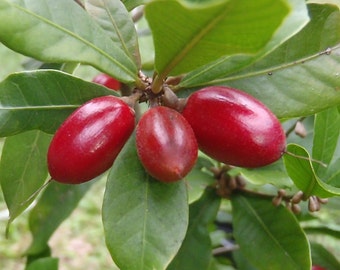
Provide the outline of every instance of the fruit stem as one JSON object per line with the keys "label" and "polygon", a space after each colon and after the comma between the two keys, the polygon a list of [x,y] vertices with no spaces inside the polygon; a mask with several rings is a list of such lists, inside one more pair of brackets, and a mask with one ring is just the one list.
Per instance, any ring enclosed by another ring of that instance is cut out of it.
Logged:
{"label": "fruit stem", "polygon": [[136,103],[143,94],[143,92],[138,90],[137,91],[133,93],[129,96],[124,96],[119,98],[126,103],[132,108],[134,108]]}
{"label": "fruit stem", "polygon": [[163,105],[164,105],[170,108],[177,110],[178,112],[182,112],[187,102],[187,98],[178,98],[176,94],[172,91],[168,85],[164,85],[163,90],[164,90],[164,94],[162,98]]}
{"label": "fruit stem", "polygon": [[226,246],[219,247],[212,250],[212,254],[215,256],[220,255],[234,251],[239,250],[239,245],[230,243],[230,245]]}
{"label": "fruit stem", "polygon": [[141,90],[145,90],[147,86],[146,86],[140,78],[138,78],[135,83],[136,87]]}
{"label": "fruit stem", "polygon": [[155,94],[157,94],[161,92],[162,90],[162,86],[164,82],[165,77],[158,74],[156,75],[155,75],[151,88],[152,92]]}

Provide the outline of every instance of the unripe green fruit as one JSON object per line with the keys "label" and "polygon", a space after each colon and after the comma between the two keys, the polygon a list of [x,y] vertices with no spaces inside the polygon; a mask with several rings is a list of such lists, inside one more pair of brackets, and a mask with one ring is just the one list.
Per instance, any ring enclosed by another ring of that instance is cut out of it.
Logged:
{"label": "unripe green fruit", "polygon": [[267,165],[279,159],[285,151],[286,142],[285,135],[280,123],[273,113],[262,103],[250,95],[235,89],[219,86],[211,86],[195,92],[189,97],[182,113],[194,130],[200,150],[218,161],[235,166],[252,168]]}
{"label": "unripe green fruit", "polygon": [[49,173],[54,180],[62,183],[73,184],[79,184],[90,180],[98,176],[109,168],[130,136],[134,129],[135,119],[134,110],[128,106],[125,102],[118,98],[113,96],[105,96],[93,99],[81,106],[69,116],[56,132],[52,140],[49,148],[47,157]]}

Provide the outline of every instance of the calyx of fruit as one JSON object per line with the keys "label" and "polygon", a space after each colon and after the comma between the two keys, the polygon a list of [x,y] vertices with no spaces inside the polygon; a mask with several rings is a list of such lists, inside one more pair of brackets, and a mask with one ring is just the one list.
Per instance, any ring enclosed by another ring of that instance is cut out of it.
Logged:
{"label": "calyx of fruit", "polygon": [[136,140],[137,152],[141,162],[148,173],[159,181],[166,182],[172,182],[177,181],[185,177],[192,169],[196,161],[198,152],[198,148],[195,136],[193,131],[189,124],[180,113],[170,108],[162,106],[156,106],[149,109],[141,118],[136,128]]}
{"label": "calyx of fruit", "polygon": [[193,128],[200,149],[209,156],[221,162],[231,165],[251,168],[265,166],[279,159],[285,151],[286,143],[286,139],[284,131],[280,123],[274,114],[263,104],[258,100],[246,93],[236,89],[219,86],[211,86],[195,92],[189,97],[182,113]]}
{"label": "calyx of fruit", "polygon": [[68,117],[56,132],[49,147],[47,157],[49,172],[53,180],[64,183],[75,184],[86,182],[98,176],[107,170],[113,163],[115,159],[133,131],[135,123],[135,115],[134,110],[119,98],[112,96],[103,96],[91,100],[81,106]]}

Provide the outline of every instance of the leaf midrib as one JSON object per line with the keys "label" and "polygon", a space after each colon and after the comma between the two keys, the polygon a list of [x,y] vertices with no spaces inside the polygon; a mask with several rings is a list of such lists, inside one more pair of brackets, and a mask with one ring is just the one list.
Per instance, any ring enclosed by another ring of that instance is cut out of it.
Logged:
{"label": "leaf midrib", "polygon": [[110,19],[114,29],[117,35],[119,40],[120,40],[122,47],[126,54],[131,58],[132,58],[125,41],[121,32],[122,31],[120,31],[115,19],[113,17],[107,4],[107,2],[104,3],[105,7],[105,11],[106,11],[108,16]]}
{"label": "leaf midrib", "polygon": [[[230,9],[226,8],[221,10],[225,11],[221,13],[212,20],[205,27],[201,28],[199,32],[193,35],[188,44],[184,47],[182,49],[172,60],[169,64],[167,64],[160,77],[164,77],[168,74],[169,74],[171,70],[175,68],[185,57],[203,38],[205,36],[209,33],[211,29],[223,19],[229,10]],[[220,10],[217,11],[220,12]]]}
{"label": "leaf midrib", "polygon": [[[12,6],[33,17],[49,25],[58,30],[67,34],[71,37],[83,43],[101,55],[109,59],[123,70],[133,78],[136,78],[136,75],[119,62],[117,61],[112,57],[104,51],[96,46],[91,42],[85,39],[73,32],[59,25],[54,23],[47,18],[44,17],[32,12],[29,10],[17,4],[13,4],[11,3]],[[129,58],[127,57],[127,59],[131,59]]]}
{"label": "leaf midrib", "polygon": [[261,228],[262,227],[264,231],[274,243],[277,247],[283,251],[283,253],[288,255],[290,256],[287,256],[294,265],[296,265],[296,269],[299,269],[299,266],[291,256],[289,252],[280,244],[265,224],[263,223],[261,218],[254,209],[249,203],[246,199],[240,196],[240,198],[243,202],[244,204],[247,208],[253,215],[258,222]]}

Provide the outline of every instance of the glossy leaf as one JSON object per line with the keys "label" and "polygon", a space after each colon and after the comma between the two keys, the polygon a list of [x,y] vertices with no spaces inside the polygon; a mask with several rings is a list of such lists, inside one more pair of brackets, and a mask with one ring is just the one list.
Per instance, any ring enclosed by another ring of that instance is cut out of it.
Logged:
{"label": "glossy leaf", "polygon": [[31,204],[34,198],[31,197],[43,184],[46,181],[48,174],[47,170],[46,155],[51,136],[39,131],[31,131],[6,138],[3,148],[0,163],[0,176],[1,186],[10,215],[9,224]]}
{"label": "glossy leaf", "polygon": [[[313,158],[321,161],[326,164],[330,163],[338,143],[339,143],[340,127],[340,113],[336,106],[325,111],[316,114],[315,119],[313,147],[313,152],[312,154]],[[322,172],[327,171],[327,168],[323,167],[320,164],[316,163],[314,165],[314,169],[320,176]]]}
{"label": "glossy leaf", "polygon": [[12,74],[0,83],[0,136],[3,137],[34,129],[38,129],[48,133],[54,133],[55,131],[70,113],[85,102],[97,96],[114,95],[114,92],[109,90],[102,86],[84,81],[80,79],[59,71],[45,70],[25,72]]}
{"label": "glossy leaf", "polygon": [[0,41],[13,50],[45,62],[78,62],[91,65],[112,76],[123,82],[134,82],[137,77],[137,70],[136,66],[132,61],[112,40],[107,34],[75,1],[63,0],[53,1],[45,0],[17,1],[5,0],[0,2]]}
{"label": "glossy leaf", "polygon": [[123,3],[119,0],[85,0],[85,8],[89,13],[98,23],[105,30],[109,37],[111,37],[115,44],[121,48],[125,53],[127,55],[139,66],[140,64],[140,59],[138,47],[138,43],[136,29],[129,13]]}
{"label": "glossy leaf", "polygon": [[165,269],[177,252],[184,238],[188,224],[188,209],[186,187],[184,181],[169,184],[165,184],[151,178],[145,171],[138,159],[135,146],[135,136],[132,137],[117,158],[109,175],[103,203],[103,220],[106,243],[113,259],[116,265],[122,269],[136,270],[157,269]]}
{"label": "glossy leaf", "polygon": [[187,184],[188,194],[188,200],[189,204],[193,203],[201,197],[206,187],[215,183],[216,179],[213,178],[212,175],[207,174],[207,173],[202,171],[198,166],[195,166],[191,171],[185,178],[184,180],[185,180]]}
{"label": "glossy leaf", "polygon": [[29,218],[29,226],[33,239],[26,253],[27,254],[32,255],[40,253],[48,246],[48,242],[51,236],[58,227],[72,212],[89,189],[95,180],[83,184],[75,185],[69,185],[63,184],[53,181],[49,184],[30,213]]}
{"label": "glossy leaf", "polygon": [[[147,19],[154,37],[156,60],[155,58],[156,69],[162,78],[169,74],[176,75],[181,74],[218,59],[223,56],[238,54],[250,55],[259,53],[268,43],[277,29],[283,22],[290,11],[291,7],[288,1],[275,1],[275,3],[264,0],[244,3],[239,1],[215,1],[202,3],[188,4],[178,1],[155,1],[148,4],[145,10]],[[285,36],[296,33],[307,21],[307,13],[300,9],[300,22],[285,32]]]}
{"label": "glossy leaf", "polygon": [[298,145],[294,144],[289,144],[287,147],[287,152],[291,153],[296,156],[294,156],[287,154],[284,155],[284,161],[286,168],[288,174],[293,181],[297,188],[303,191],[306,199],[311,195],[315,195],[321,197],[329,197],[337,195],[340,195],[340,188],[334,187],[324,182],[316,175],[311,158],[307,151],[302,147]]}
{"label": "glossy leaf", "polygon": [[[213,80],[219,78],[228,78],[227,76],[243,69],[255,61],[261,58],[271,52],[285,41],[294,35],[303,28],[308,21],[309,20],[305,3],[302,1],[289,0],[284,2],[290,7],[290,12],[276,31],[272,37],[270,42],[265,45],[259,52],[254,55],[239,54],[233,55],[229,55],[222,57],[219,59],[202,67],[194,69],[186,75],[179,85],[184,88],[210,83]],[[243,11],[258,13],[257,8],[260,7],[256,7],[250,10],[246,9]],[[250,24],[254,21],[250,20],[248,21]]]}
{"label": "glossy leaf", "polygon": [[240,250],[253,266],[259,269],[268,269],[269,265],[271,270],[281,270],[283,265],[285,269],[310,270],[311,266],[310,250],[308,241],[297,220],[287,208],[282,205],[275,207],[270,200],[244,196],[240,194],[235,194],[231,199],[233,210],[233,234],[237,242],[240,246]]}
{"label": "glossy leaf", "polygon": [[313,234],[326,235],[331,236],[335,238],[340,239],[340,229],[339,227],[332,228],[335,226],[324,226],[318,225],[320,226],[305,226],[303,227],[304,231],[308,234]]}
{"label": "glossy leaf", "polygon": [[197,201],[190,205],[189,212],[189,224],[186,236],[178,253],[167,269],[170,270],[184,269],[189,270],[204,270],[208,268],[211,257],[211,241],[209,236],[209,232],[207,228],[208,224],[213,223],[220,205],[220,199],[217,195],[215,189],[207,188],[201,198]]}
{"label": "glossy leaf", "polygon": [[236,263],[237,267],[238,270],[258,270],[258,268],[256,268],[252,265],[251,265],[247,259],[242,253],[240,249],[233,251],[232,256]]}
{"label": "glossy leaf", "polygon": [[213,81],[217,84],[224,84],[244,90],[265,103],[279,118],[286,118],[306,116],[314,114],[323,110],[334,106],[340,104],[340,93],[339,89],[340,81],[340,33],[337,27],[340,23],[340,14],[339,10],[336,6],[326,5],[308,5],[311,18],[310,23],[301,31],[263,59],[239,73],[234,74],[223,79]]}
{"label": "glossy leaf", "polygon": [[235,167],[228,171],[228,174],[235,176],[239,174],[247,181],[255,185],[260,185],[271,184],[277,187],[282,188],[292,187],[293,185],[292,181],[288,176],[284,168],[282,159],[277,162],[271,164],[267,166],[255,169],[248,169]]}

